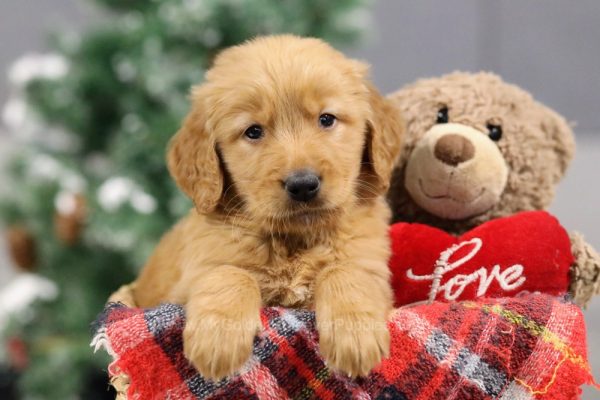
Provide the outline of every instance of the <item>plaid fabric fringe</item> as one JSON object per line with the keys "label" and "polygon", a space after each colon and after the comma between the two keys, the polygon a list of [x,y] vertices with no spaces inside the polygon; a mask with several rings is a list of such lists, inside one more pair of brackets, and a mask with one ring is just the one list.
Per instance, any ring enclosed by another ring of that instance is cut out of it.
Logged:
{"label": "plaid fabric fringe", "polygon": [[389,323],[392,340],[390,357],[382,362],[368,377],[354,380],[327,369],[318,351],[318,341],[313,312],[278,308],[267,308],[262,311],[263,331],[256,337],[253,355],[238,375],[218,382],[203,379],[185,359],[182,352],[182,331],[186,318],[182,306],[165,304],[153,309],[128,308],[120,304],[110,303],[94,324],[95,336],[92,343],[96,348],[103,347],[115,358],[108,373],[126,373],[130,379],[128,399],[256,399],[267,400],[290,399],[391,399],[404,400],[457,399],[504,399],[509,400],[544,399],[579,399],[581,385],[593,381],[587,360],[584,319],[579,308],[565,300],[538,294],[528,294],[508,299],[489,299],[459,303],[435,303],[396,310]]}

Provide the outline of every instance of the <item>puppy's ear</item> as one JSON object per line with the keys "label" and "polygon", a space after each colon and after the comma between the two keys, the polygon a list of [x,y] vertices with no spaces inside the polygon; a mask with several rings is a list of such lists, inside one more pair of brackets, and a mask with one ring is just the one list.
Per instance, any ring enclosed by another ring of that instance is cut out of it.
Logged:
{"label": "puppy's ear", "polygon": [[181,128],[171,140],[169,146],[167,161],[169,171],[179,187],[193,200],[197,209],[201,213],[207,213],[213,211],[217,205],[221,197],[223,189],[223,175],[218,157],[214,135],[206,130],[206,112],[201,93],[203,89],[202,87],[193,91],[193,102],[192,109],[186,118]]}
{"label": "puppy's ear", "polygon": [[405,122],[398,107],[391,101],[382,96],[372,85],[368,84],[369,94],[369,99],[371,112],[367,122],[367,136],[363,166],[369,179],[369,183],[372,188],[376,188],[381,193],[385,193],[389,187],[391,175],[400,153],[405,131]]}

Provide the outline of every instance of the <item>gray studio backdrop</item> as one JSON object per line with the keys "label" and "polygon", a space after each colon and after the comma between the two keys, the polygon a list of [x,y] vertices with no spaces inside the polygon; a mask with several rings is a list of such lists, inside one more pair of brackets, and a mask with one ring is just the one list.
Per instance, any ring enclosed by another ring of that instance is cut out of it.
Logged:
{"label": "gray studio backdrop", "polygon": [[[349,52],[355,56],[366,59],[373,65],[373,78],[382,91],[391,91],[416,78],[440,74],[458,69],[469,70],[492,70],[530,91],[538,98],[578,123],[578,131],[588,133],[600,129],[600,0],[528,0],[516,1],[504,0],[380,0],[375,2],[374,33],[359,50]],[[25,51],[44,49],[44,32],[63,26],[73,28],[88,24],[97,17],[88,0],[0,0],[0,71],[4,71],[11,61]],[[0,102],[6,97],[6,83],[0,82]]]}
{"label": "gray studio backdrop", "polygon": [[[568,119],[577,123],[578,154],[565,180],[561,185],[552,210],[567,228],[583,232],[590,243],[600,250],[600,215],[597,210],[600,187],[597,174],[600,157],[600,0],[594,0],[411,0],[380,0],[375,2],[372,34],[359,49],[348,51],[350,55],[366,60],[372,64],[372,77],[382,92],[390,92],[418,78],[437,75],[457,70],[491,70],[530,91],[536,98],[554,108]],[[0,0],[0,74],[4,75],[11,62],[25,52],[45,50],[45,33],[53,29],[66,27],[76,29],[89,24],[100,17],[91,6],[89,0]],[[591,359],[596,378],[600,378],[600,299],[596,299],[586,312]],[[0,78],[0,104],[4,103],[9,91],[4,78]],[[583,399],[600,399],[600,392],[586,388]],[[6,151],[7,141],[0,128],[0,160]],[[3,273],[0,253],[0,282]]]}

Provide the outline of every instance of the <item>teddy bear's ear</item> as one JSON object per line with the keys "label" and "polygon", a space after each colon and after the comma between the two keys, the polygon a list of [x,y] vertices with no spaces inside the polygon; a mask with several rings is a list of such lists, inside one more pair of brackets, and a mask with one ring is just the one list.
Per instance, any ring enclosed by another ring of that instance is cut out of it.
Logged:
{"label": "teddy bear's ear", "polygon": [[553,176],[554,182],[557,183],[564,175],[574,155],[575,149],[575,141],[573,132],[570,125],[564,118],[554,111],[547,107],[540,104],[542,110],[543,116],[541,120],[540,127],[544,133],[548,142],[551,147],[550,150],[555,158],[557,167],[556,172]]}
{"label": "teddy bear's ear", "polygon": [[406,112],[407,109],[414,108],[422,105],[423,92],[428,89],[418,85],[428,83],[424,81],[420,81],[415,84],[408,85],[388,95],[387,94],[387,98],[395,104],[402,111]]}

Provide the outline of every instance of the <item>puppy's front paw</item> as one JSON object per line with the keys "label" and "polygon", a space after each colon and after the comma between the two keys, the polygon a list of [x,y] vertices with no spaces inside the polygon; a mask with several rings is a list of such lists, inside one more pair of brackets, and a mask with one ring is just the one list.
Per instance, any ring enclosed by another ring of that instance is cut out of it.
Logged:
{"label": "puppy's front paw", "polygon": [[200,373],[203,377],[215,380],[231,375],[239,370],[252,354],[254,338],[260,327],[260,321],[256,318],[229,319],[214,313],[203,313],[188,319],[183,333],[184,349],[185,356]]}
{"label": "puppy's front paw", "polygon": [[389,354],[390,337],[385,319],[375,317],[369,313],[361,312],[348,312],[344,314],[325,316],[321,319],[317,313],[317,324],[319,332],[320,351],[329,366],[346,374],[351,377],[366,376],[381,360]]}

